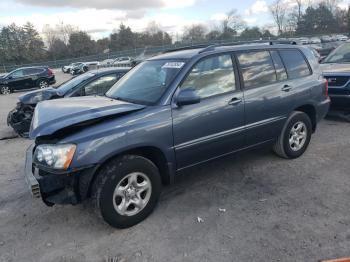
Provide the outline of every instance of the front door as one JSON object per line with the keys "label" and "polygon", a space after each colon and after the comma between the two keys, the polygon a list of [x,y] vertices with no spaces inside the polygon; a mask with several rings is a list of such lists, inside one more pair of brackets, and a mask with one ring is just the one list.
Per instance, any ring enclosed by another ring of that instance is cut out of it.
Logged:
{"label": "front door", "polygon": [[194,88],[201,99],[200,103],[191,105],[180,106],[174,105],[172,110],[174,142],[178,170],[234,151],[244,146],[244,100],[243,95],[236,80],[237,72],[230,54],[220,54],[202,59],[195,65],[185,79],[178,88],[183,89]]}

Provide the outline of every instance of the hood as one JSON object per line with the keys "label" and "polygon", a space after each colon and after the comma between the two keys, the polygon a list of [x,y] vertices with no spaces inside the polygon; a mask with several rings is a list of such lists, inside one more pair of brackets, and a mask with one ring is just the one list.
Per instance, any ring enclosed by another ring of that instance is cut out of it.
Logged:
{"label": "hood", "polygon": [[92,96],[87,96],[85,97],[58,99],[56,100],[44,101],[38,104],[35,110],[31,126],[29,137],[33,139],[39,136],[44,136],[51,135],[59,130],[77,125],[81,126],[106,117],[119,115],[131,112],[145,108],[145,106],[111,99],[106,97]]}
{"label": "hood", "polygon": [[28,104],[33,105],[37,104],[37,103],[45,100],[49,100],[55,97],[60,97],[60,96],[56,88],[48,87],[50,88],[41,89],[29,92],[26,93],[18,97],[19,101],[24,104]]}
{"label": "hood", "polygon": [[345,75],[349,76],[350,74],[350,64],[340,63],[323,63],[325,64],[320,64],[320,67],[323,73],[323,75]]}

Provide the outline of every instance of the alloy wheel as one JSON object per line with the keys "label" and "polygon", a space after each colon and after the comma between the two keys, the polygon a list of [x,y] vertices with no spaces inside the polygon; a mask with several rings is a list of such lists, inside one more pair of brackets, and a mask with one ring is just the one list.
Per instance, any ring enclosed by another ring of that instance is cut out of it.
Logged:
{"label": "alloy wheel", "polygon": [[120,215],[127,216],[133,216],[137,214],[145,208],[151,196],[152,191],[152,187],[150,179],[144,174],[140,172],[134,172],[127,175],[119,182],[114,191],[113,196],[113,205],[115,209]]}
{"label": "alloy wheel", "polygon": [[6,95],[10,94],[11,92],[10,88],[7,86],[2,86],[0,90],[1,92],[1,94]]}
{"label": "alloy wheel", "polygon": [[289,138],[289,142],[290,148],[294,151],[299,151],[304,145],[306,141],[307,137],[307,129],[306,124],[300,121],[296,123],[295,123],[291,129],[290,131]]}
{"label": "alloy wheel", "polygon": [[48,86],[48,82],[43,80],[44,81],[40,81],[39,84],[39,86],[41,89],[49,87]]}

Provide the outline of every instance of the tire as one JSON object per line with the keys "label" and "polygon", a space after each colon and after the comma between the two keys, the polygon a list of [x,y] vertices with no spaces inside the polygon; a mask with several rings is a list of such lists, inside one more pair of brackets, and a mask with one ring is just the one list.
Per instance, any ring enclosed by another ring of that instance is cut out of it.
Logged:
{"label": "tire", "polygon": [[[312,124],[310,119],[308,115],[302,112],[294,111],[287,120],[285,125],[273,148],[274,152],[280,157],[288,159],[292,159],[300,157],[306,150],[309,144],[311,139],[312,129]],[[296,130],[301,129],[298,131]]]}
{"label": "tire", "polygon": [[38,86],[41,90],[42,89],[49,87],[49,85],[48,81],[44,79],[40,79],[39,81],[38,79]]}
{"label": "tire", "polygon": [[63,73],[66,73],[67,72],[64,68],[63,66],[61,69]]}
{"label": "tire", "polygon": [[[144,220],[147,216],[151,214],[158,201],[161,190],[161,180],[158,168],[149,160],[143,157],[135,155],[125,155],[112,160],[102,167],[92,185],[92,198],[93,204],[96,210],[109,225],[116,228],[125,228],[130,227]],[[149,186],[147,190],[144,189],[147,184]],[[137,205],[137,200],[142,201]],[[142,208],[137,207],[138,205]]]}
{"label": "tire", "polygon": [[12,93],[12,91],[10,87],[6,86],[1,86],[0,89],[0,94],[4,95],[8,95],[8,94]]}

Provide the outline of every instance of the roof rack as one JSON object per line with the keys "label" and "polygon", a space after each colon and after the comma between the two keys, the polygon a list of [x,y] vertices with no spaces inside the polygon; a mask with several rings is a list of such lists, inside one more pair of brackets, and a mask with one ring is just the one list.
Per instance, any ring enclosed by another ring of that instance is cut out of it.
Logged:
{"label": "roof rack", "polygon": [[194,45],[186,46],[170,49],[163,51],[163,53],[168,53],[178,51],[187,50],[199,48],[204,48],[208,47],[209,44],[197,44],[199,45]]}
{"label": "roof rack", "polygon": [[199,54],[215,50],[216,47],[225,46],[231,46],[249,44],[267,44],[271,45],[278,44],[282,44],[297,45],[298,43],[297,41],[293,40],[254,40],[250,41],[240,41],[224,43],[204,44],[193,45],[176,48],[163,51],[163,53],[168,53],[178,51],[194,49],[201,48],[205,48],[198,52]]}

